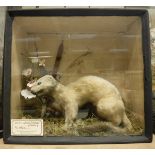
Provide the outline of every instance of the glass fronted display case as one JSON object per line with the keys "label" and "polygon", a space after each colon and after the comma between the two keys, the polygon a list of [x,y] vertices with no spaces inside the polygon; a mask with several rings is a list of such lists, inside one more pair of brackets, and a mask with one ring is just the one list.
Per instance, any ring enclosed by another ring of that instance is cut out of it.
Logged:
{"label": "glass fronted display case", "polygon": [[151,110],[151,86],[150,55],[148,25],[147,11],[143,10],[117,10],[87,9],[75,9],[61,10],[56,10],[9,11],[7,17],[5,50],[4,69],[4,91],[3,95],[4,107],[4,117],[6,117],[4,124],[5,128],[4,139],[6,143],[107,143],[144,142],[151,141]]}

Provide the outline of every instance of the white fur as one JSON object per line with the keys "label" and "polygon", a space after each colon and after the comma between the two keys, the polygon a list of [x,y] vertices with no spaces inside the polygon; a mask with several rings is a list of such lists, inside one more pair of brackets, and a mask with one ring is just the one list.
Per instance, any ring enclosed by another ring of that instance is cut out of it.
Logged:
{"label": "white fur", "polygon": [[[99,116],[105,120],[111,122],[115,125],[118,126],[122,123],[124,124],[123,125],[130,128],[131,124],[129,120],[126,115],[125,110],[124,104],[122,100],[122,98],[118,90],[113,84],[102,78],[95,76],[88,76],[82,77],[76,81],[71,83],[66,86],[63,85],[57,82],[52,76],[48,75],[46,75],[38,80],[32,87],[31,89],[32,93],[38,93],[38,95],[47,94],[47,93],[54,97],[55,101],[52,105],[55,108],[63,112],[64,112],[65,118],[65,123],[67,127],[72,126],[74,121],[77,117],[78,109],[87,102],[91,102],[96,108],[97,111],[96,111]],[[39,83],[39,85],[36,84]]]}

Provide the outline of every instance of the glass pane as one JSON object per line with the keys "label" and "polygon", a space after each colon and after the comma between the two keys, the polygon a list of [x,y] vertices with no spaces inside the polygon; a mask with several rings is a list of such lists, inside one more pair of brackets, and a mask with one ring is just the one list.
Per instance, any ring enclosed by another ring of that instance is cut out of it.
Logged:
{"label": "glass pane", "polygon": [[[99,16],[93,17],[89,16],[85,17],[76,16],[74,17],[15,17],[13,24],[12,49],[11,96],[12,135],[20,136],[25,134],[26,135],[36,136],[39,132],[33,131],[35,124],[32,120],[37,121],[43,120],[43,126],[40,125],[37,130],[43,131],[43,136],[96,136],[129,135],[142,135],[144,132],[144,89],[143,74],[144,68],[142,50],[142,38],[141,21],[140,17],[133,16]],[[30,128],[25,128],[27,123]]]}

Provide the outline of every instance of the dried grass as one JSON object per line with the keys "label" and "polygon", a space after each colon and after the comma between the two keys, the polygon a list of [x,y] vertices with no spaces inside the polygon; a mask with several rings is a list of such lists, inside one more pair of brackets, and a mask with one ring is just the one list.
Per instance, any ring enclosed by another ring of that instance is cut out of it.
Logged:
{"label": "dried grass", "polygon": [[[105,123],[97,118],[79,119],[78,119],[75,124],[77,126],[69,130],[68,131],[64,130],[64,126],[65,122],[64,123],[64,118],[56,118],[52,117],[54,118],[44,118],[44,136],[105,136],[120,135],[119,133],[115,133],[107,128],[107,130],[101,130],[99,126],[97,127],[94,126],[94,127],[96,131],[92,131],[82,130],[80,130],[86,128],[84,127],[92,126],[95,124],[103,124]],[[126,132],[125,135],[142,135],[144,131],[144,124],[140,118],[135,114],[128,111],[127,114],[132,124],[134,130]],[[28,118],[28,119],[35,118],[29,115],[25,115],[24,118]],[[78,130],[75,130],[76,129]]]}

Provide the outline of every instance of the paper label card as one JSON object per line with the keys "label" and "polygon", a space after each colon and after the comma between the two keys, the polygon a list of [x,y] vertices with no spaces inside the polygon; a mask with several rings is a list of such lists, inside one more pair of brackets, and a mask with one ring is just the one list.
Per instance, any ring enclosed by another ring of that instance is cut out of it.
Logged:
{"label": "paper label card", "polygon": [[11,135],[14,136],[43,136],[43,120],[41,119],[11,119]]}

